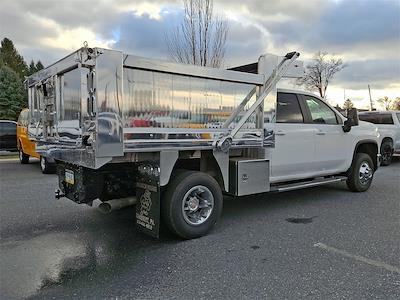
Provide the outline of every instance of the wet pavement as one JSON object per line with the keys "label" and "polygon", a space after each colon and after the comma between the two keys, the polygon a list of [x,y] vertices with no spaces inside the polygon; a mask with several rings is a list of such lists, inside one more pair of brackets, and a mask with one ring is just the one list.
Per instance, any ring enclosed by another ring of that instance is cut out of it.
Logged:
{"label": "wet pavement", "polygon": [[62,299],[66,298],[83,299],[143,299],[166,298],[184,299],[213,298],[279,298],[334,299],[349,298],[400,299],[400,159],[396,158],[392,166],[378,169],[373,185],[367,193],[349,193],[343,184],[335,184],[323,187],[280,194],[262,195],[237,199],[225,198],[223,217],[211,234],[198,240],[180,241],[164,231],[159,241],[135,231],[133,207],[104,216],[94,208],[76,204],[66,199],[54,200],[53,196],[57,181],[56,175],[41,175],[37,161],[23,166],[16,161],[0,162],[0,299]]}

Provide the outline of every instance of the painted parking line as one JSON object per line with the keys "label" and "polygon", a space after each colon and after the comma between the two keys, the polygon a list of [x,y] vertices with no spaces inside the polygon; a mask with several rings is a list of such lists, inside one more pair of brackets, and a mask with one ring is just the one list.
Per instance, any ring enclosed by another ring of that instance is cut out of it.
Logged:
{"label": "painted parking line", "polygon": [[19,160],[19,158],[1,158],[0,160],[0,164],[2,162],[18,162]]}
{"label": "painted parking line", "polygon": [[385,269],[391,272],[395,272],[400,274],[400,268],[395,266],[390,265],[379,261],[374,260],[361,256],[349,253],[349,252],[332,247],[319,242],[313,245],[316,247],[323,249],[332,253],[340,254],[341,255],[373,266]]}

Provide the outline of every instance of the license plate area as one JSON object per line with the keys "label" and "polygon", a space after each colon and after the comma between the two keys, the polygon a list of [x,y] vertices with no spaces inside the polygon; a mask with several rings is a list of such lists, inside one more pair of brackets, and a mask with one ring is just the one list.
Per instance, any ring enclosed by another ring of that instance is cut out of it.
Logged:
{"label": "license plate area", "polygon": [[60,190],[65,194],[65,197],[70,199],[78,203],[87,203],[99,197],[103,189],[103,185],[101,173],[96,170],[94,170],[75,165],[62,162],[57,162],[57,171],[59,183]]}
{"label": "license plate area", "polygon": [[74,172],[72,170],[66,169],[65,170],[65,182],[69,184],[74,185],[75,183]]}

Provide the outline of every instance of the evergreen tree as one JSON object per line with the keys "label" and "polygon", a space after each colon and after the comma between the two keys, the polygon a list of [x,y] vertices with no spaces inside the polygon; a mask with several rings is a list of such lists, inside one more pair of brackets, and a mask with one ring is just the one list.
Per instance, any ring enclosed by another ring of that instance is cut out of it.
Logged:
{"label": "evergreen tree", "polygon": [[21,80],[24,80],[24,76],[27,75],[28,68],[23,58],[18,52],[14,46],[13,42],[9,39],[8,38],[4,38],[1,42],[0,53],[0,66],[4,65],[10,68],[16,72]]}
{"label": "evergreen tree", "polygon": [[27,77],[28,76],[29,76],[35,73],[36,72],[36,68],[35,64],[33,60],[32,59],[28,67]]}
{"label": "evergreen tree", "polygon": [[21,110],[25,107],[27,107],[27,99],[25,90],[21,80],[17,73],[13,70],[7,66],[2,65],[4,66],[0,66],[0,119],[16,120]]}
{"label": "evergreen tree", "polygon": [[38,60],[38,62],[36,64],[35,69],[36,67],[36,72],[42,70],[44,67],[40,60]]}
{"label": "evergreen tree", "polygon": [[35,63],[32,59],[28,67],[27,72],[27,76],[29,76],[43,69],[44,67],[40,60],[35,64]]}
{"label": "evergreen tree", "polygon": [[348,99],[344,102],[343,109],[349,109],[354,108],[354,106],[353,102],[349,99]]}

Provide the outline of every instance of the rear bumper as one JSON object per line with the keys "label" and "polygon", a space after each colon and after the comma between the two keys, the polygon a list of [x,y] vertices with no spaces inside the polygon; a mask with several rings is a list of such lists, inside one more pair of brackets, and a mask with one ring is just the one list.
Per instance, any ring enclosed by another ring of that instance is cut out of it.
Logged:
{"label": "rear bumper", "polygon": [[98,169],[102,166],[111,161],[112,157],[96,157],[94,149],[87,147],[83,148],[79,148],[75,146],[68,145],[54,144],[50,144],[38,143],[36,150],[39,154],[47,158],[72,164],[85,167],[92,169]]}

